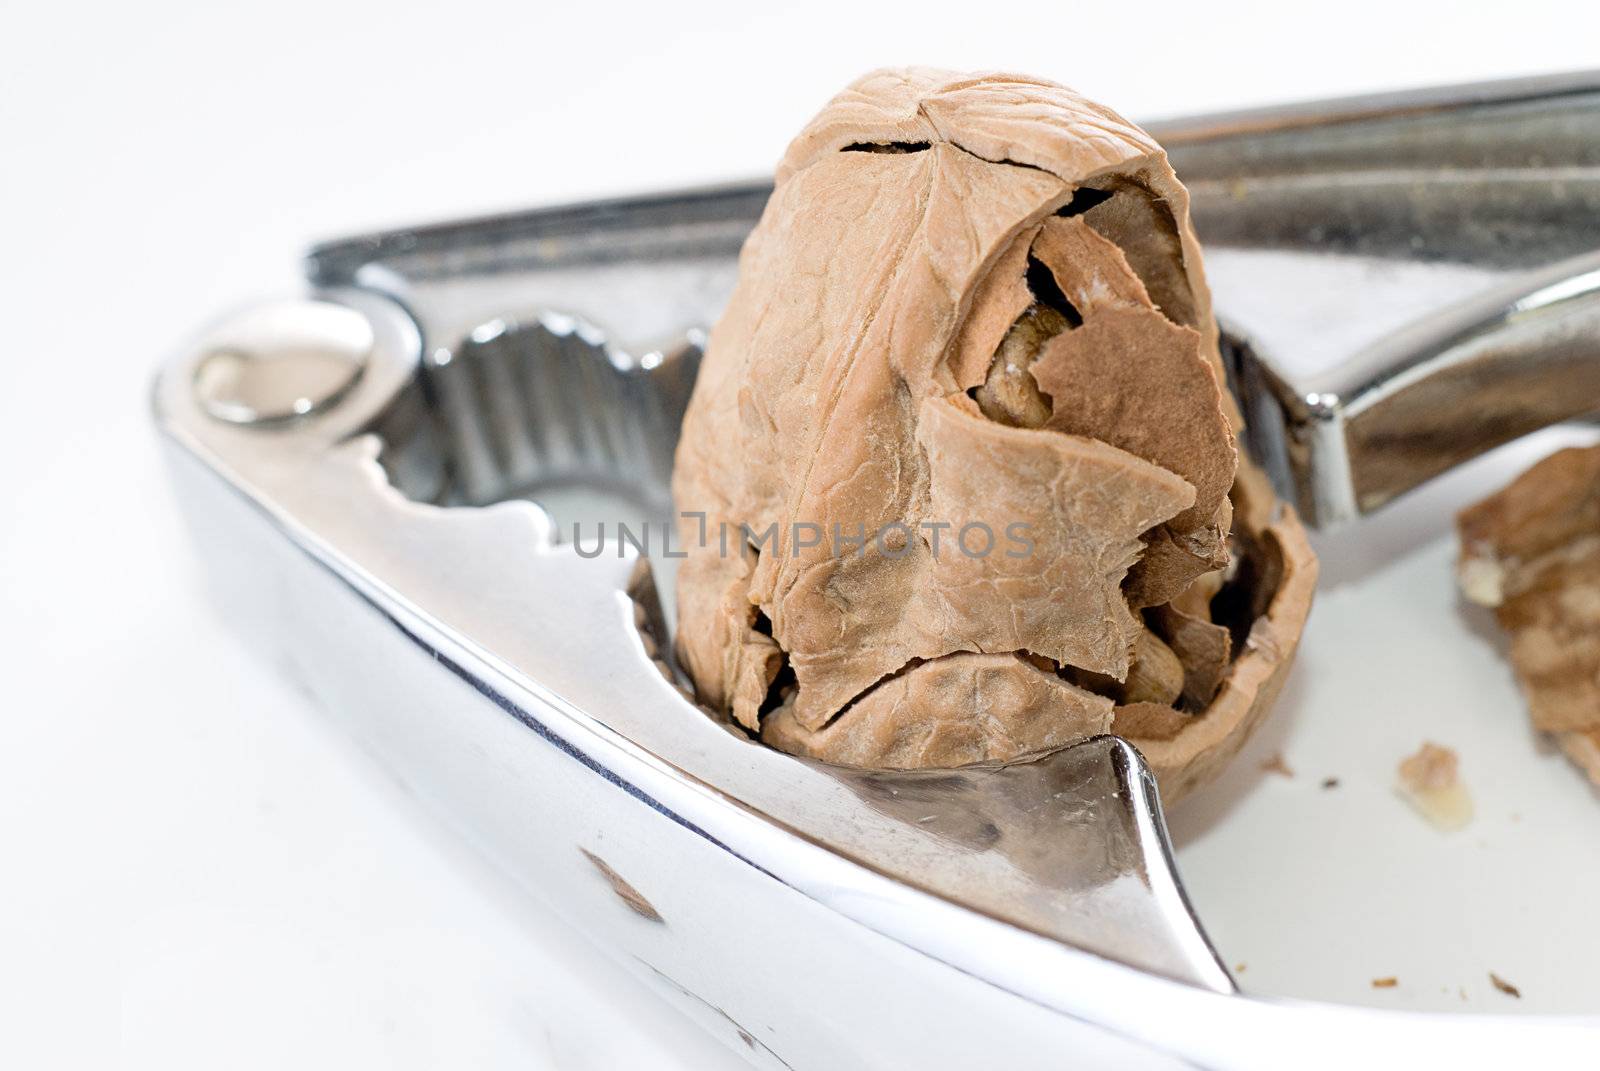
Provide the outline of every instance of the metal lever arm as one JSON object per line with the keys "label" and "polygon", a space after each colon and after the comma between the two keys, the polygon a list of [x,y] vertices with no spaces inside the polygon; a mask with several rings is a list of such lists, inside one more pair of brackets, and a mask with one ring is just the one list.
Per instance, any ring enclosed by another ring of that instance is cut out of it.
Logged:
{"label": "metal lever arm", "polygon": [[1331,103],[1157,126],[1191,191],[1219,310],[1229,341],[1254,449],[1283,491],[1321,528],[1353,520],[1465,460],[1528,432],[1600,409],[1600,74],[1588,73]]}

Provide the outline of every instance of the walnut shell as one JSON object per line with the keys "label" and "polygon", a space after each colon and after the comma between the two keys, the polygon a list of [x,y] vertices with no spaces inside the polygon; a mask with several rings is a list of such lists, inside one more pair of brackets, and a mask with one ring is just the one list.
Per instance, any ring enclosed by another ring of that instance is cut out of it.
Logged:
{"label": "walnut shell", "polygon": [[[872,72],[841,93],[790,145],[762,220],[743,248],[737,289],[713,333],[685,420],[673,480],[688,556],[680,569],[678,654],[704,704],[781,749],[859,766],[948,766],[1016,759],[1106,731],[1120,718],[1170,789],[1189,787],[1235,751],[1275,694],[1302,627],[1316,570],[1301,528],[1237,454],[1238,412],[1226,390],[1206,283],[1183,189],[1154,140],[1111,111],[1055,84],[1027,78],[914,69]],[[1223,583],[1231,542],[1246,551],[1240,579]],[[1212,606],[1232,607],[1233,620],[1214,620]]]}

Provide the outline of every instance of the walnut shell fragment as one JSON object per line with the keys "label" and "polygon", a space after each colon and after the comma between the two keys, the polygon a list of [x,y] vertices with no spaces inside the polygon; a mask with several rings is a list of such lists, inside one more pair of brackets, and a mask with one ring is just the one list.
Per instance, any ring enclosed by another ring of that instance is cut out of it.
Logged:
{"label": "walnut shell fragment", "polygon": [[1553,733],[1562,749],[1600,786],[1600,446],[1564,449],[1537,463],[1500,492],[1465,510],[1456,519],[1462,545],[1457,578],[1466,599],[1493,608],[1499,623],[1510,635],[1510,657],[1535,728]]}
{"label": "walnut shell fragment", "polygon": [[680,569],[678,651],[703,703],[775,747],[829,761],[890,769],[1005,762],[1117,730],[1142,748],[1170,796],[1208,778],[1236,751],[1276,694],[1307,615],[1316,567],[1299,523],[1237,449],[1238,412],[1227,390],[1187,195],[1153,139],[1109,110],[1044,80],[911,69],[872,72],[838,95],[789,146],[761,222],[744,246],[735,295],[713,332],[682,430],[673,483],[688,557]]}

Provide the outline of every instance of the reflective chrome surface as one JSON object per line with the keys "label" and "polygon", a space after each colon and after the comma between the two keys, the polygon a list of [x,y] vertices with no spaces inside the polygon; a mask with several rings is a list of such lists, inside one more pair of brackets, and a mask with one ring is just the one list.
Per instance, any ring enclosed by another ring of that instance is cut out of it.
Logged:
{"label": "reflective chrome surface", "polygon": [[194,388],[209,415],[232,423],[247,424],[280,421],[305,416],[337,400],[360,377],[373,345],[373,331],[363,316],[346,307],[326,302],[285,302],[249,310],[213,329],[204,342],[205,352],[195,369]]}
{"label": "reflective chrome surface", "polygon": [[1531,431],[1600,409],[1600,75],[1591,73],[1322,104],[1155,126],[1191,191],[1222,323],[1231,336],[1253,447],[1306,515],[1322,528],[1352,520],[1471,457]]}
{"label": "reflective chrome surface", "polygon": [[[567,536],[567,519],[662,518],[674,434],[698,357],[699,339],[732,288],[737,250],[767,194],[754,185],[559,209],[383,235],[322,247],[308,261],[316,298],[359,312],[375,338],[363,371],[335,398],[294,421],[251,425],[215,420],[195,378],[220,336],[204,336],[170,362],[156,386],[157,416],[229,609],[393,769],[502,863],[763,1066],[1042,1066],[1279,1068],[1353,1065],[1377,1052],[1472,1067],[1558,1055],[1597,1041],[1594,1023],[1410,1015],[1239,997],[1210,948],[1174,875],[1154,788],[1133,748],[1104,737],[1025,765],[949,772],[874,773],[836,769],[774,753],[713,722],[687,700],[663,658],[669,619],[632,551],[584,559]],[[1220,214],[1217,197],[1235,199],[1220,171],[1240,143],[1203,168],[1211,140],[1304,135],[1299,153],[1316,155],[1316,132],[1460,111],[1444,97],[1268,117],[1248,116],[1168,125],[1204,231],[1221,242],[1210,259],[1252,415],[1326,521],[1345,509],[1325,474],[1344,463],[1349,487],[1364,486],[1368,454],[1348,447],[1359,398],[1377,413],[1400,391],[1309,391],[1319,418],[1297,416],[1279,343],[1344,370],[1375,345],[1384,385],[1406,368],[1416,384],[1456,365],[1451,346],[1507,336],[1467,315],[1453,332],[1394,333],[1477,286],[1528,287],[1527,264],[1386,260],[1411,242],[1368,236],[1361,251],[1303,252],[1269,196],[1260,227]],[[1286,262],[1339,281],[1337,294],[1262,289]],[[1357,345],[1331,329],[1360,294],[1370,339]],[[1543,274],[1541,309],[1584,298],[1556,272]],[[283,330],[315,332],[312,301]],[[1268,329],[1251,302],[1288,311]],[[1470,90],[1463,115],[1494,93]],[[1529,352],[1548,357],[1542,331]]]}

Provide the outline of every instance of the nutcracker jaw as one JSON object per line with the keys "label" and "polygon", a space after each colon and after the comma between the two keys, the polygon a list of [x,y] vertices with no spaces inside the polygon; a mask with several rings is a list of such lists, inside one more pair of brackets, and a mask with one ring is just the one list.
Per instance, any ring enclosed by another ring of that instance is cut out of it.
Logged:
{"label": "nutcracker jaw", "polygon": [[[1119,987],[1149,983],[1185,992],[1231,992],[1174,879],[1153,785],[1131,747],[1106,737],[1025,766],[935,774],[854,772],[805,762],[764,748],[714,722],[682,695],[657,659],[654,604],[636,555],[579,558],[571,545],[556,546],[546,514],[526,500],[475,508],[424,506],[401,495],[378,462],[379,439],[363,431],[404,399],[421,351],[413,320],[387,299],[349,289],[268,310],[288,337],[342,309],[370,324],[374,340],[357,378],[335,402],[308,395],[310,414],[285,422],[232,423],[210,415],[199,375],[222,338],[236,354],[238,332],[227,323],[176,359],[157,383],[157,414],[224,609],[398,774],[557,909],[679,989],[764,1044],[765,1023],[807,1041],[812,1059],[773,1044],[795,1066],[849,1066],[844,1027],[865,1032],[869,1013],[911,1021],[927,999],[1022,1009],[1038,1053],[1103,1019],[1071,991],[1082,981],[1098,1003]],[[939,1040],[946,1053],[977,1048],[978,1032]],[[264,397],[268,388],[234,380],[233,393]],[[820,995],[796,1005],[793,985],[819,987]]]}
{"label": "nutcracker jaw", "polygon": [[[930,1066],[1055,1063],[1065,1048],[1093,1066],[1272,1065],[1310,1029],[1329,1041],[1302,1065],[1350,1063],[1376,1045],[1417,1045],[1479,1061],[1574,1043],[1567,1026],[1401,1016],[1343,1007],[1267,1003],[1236,995],[1175,878],[1155,789],[1136,750],[1109,737],[1007,768],[875,774],[826,766],[773,752],[714,722],[683,695],[666,660],[666,628],[648,568],[630,550],[586,559],[556,525],[598,511],[637,523],[666,520],[670,454],[699,353],[698,330],[715,318],[733,284],[738,249],[768,191],[755,184],[403,231],[321,247],[309,257],[310,297],[227,319],[177,355],[156,382],[156,414],[225,610],[403,778],[509,870],[761,1064],[851,1068],[882,1054]],[[1284,168],[1329,137],[1358,163],[1366,147],[1405,145],[1394,125],[1574,105],[1563,131],[1592,121],[1590,82],[1320,112],[1156,126],[1190,184],[1258,455],[1325,524],[1377,505],[1376,491],[1427,478],[1420,462],[1376,485],[1368,431],[1438,371],[1460,368],[1437,325],[1371,340],[1313,330],[1318,318],[1393,279],[1459,269],[1493,288],[1530,287],[1568,330],[1594,311],[1583,283],[1552,283],[1523,263],[1427,261],[1419,268],[1370,243],[1329,251],[1294,227],[1321,186]],[[1287,263],[1331,281],[1326,291],[1262,290]],[[1320,346],[1326,379],[1287,368],[1297,337]],[[1369,173],[1350,163],[1322,191],[1335,205]],[[1497,289],[1468,303],[1478,322],[1508,301]],[[1412,290],[1383,323],[1428,315]],[[1228,159],[1245,165],[1243,197],[1224,178]],[[1511,328],[1554,321],[1514,310],[1500,318]],[[1525,404],[1511,416],[1552,416]]]}

